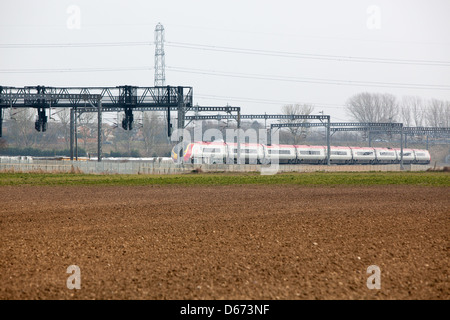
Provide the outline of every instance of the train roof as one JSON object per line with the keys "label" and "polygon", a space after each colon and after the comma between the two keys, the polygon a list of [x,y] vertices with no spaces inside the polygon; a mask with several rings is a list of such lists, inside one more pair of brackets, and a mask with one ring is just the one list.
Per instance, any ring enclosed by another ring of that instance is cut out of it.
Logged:
{"label": "train roof", "polygon": [[[305,149],[318,148],[322,149],[327,147],[326,146],[320,145],[298,145],[276,144],[266,145],[267,148],[296,148]],[[331,146],[331,148],[337,149],[341,149],[372,150],[381,150],[400,151],[400,148],[382,147],[365,147],[343,146]],[[198,141],[193,143],[205,146],[223,146],[228,145],[233,146],[237,146],[237,143],[227,143],[224,141],[214,141],[210,142],[204,141]],[[263,144],[248,143],[241,143],[241,146],[248,147],[259,147]],[[403,151],[415,151],[430,152],[425,149],[418,149],[404,148]]]}
{"label": "train roof", "polygon": [[321,146],[309,145],[294,145],[294,147],[299,148],[325,148],[325,146]]}
{"label": "train roof", "polygon": [[367,150],[368,149],[372,150],[376,148],[370,147],[351,147],[349,148],[356,149],[363,149]]}
{"label": "train roof", "polygon": [[225,142],[221,141],[215,142],[216,141],[212,142],[202,141],[197,141],[199,142],[194,142],[194,144],[207,145],[225,145]]}
{"label": "train roof", "polygon": [[281,148],[295,148],[295,145],[288,145],[280,144],[277,144],[273,145],[267,145],[268,148],[276,148],[274,147]]}

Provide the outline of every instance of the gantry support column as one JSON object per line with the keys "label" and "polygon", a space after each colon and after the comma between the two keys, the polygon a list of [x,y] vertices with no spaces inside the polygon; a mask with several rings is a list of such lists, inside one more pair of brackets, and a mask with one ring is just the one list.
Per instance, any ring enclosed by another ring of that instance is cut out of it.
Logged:
{"label": "gantry support column", "polygon": [[327,145],[327,165],[330,165],[331,145],[330,147],[331,143],[330,132],[331,131],[330,127],[331,125],[330,120],[330,116],[328,116],[327,119],[326,131],[327,131],[326,135]]}
{"label": "gantry support column", "polygon": [[0,107],[0,137],[2,137],[2,131],[3,115],[3,108]]}
{"label": "gantry support column", "polygon": [[73,161],[74,159],[74,130],[75,124],[74,126],[75,113],[73,108],[71,108],[70,111],[70,139],[69,137],[70,143],[70,160]]}
{"label": "gantry support column", "polygon": [[78,119],[81,114],[78,111],[77,113],[77,109],[75,106],[74,113],[74,134],[75,144],[74,142],[75,148],[75,160],[78,161]]}
{"label": "gantry support column", "polygon": [[98,115],[98,162],[101,162],[102,160],[102,103],[100,99],[97,101]]}
{"label": "gantry support column", "polygon": [[[2,130],[3,114],[3,109],[4,108],[0,107],[0,137],[2,137]],[[3,90],[3,86],[0,86],[0,94],[3,94],[4,88]],[[0,98],[0,105],[3,102]]]}
{"label": "gantry support column", "polygon": [[400,139],[401,143],[400,149],[401,151],[400,164],[400,170],[404,170],[403,153],[403,125],[401,125],[400,130],[400,137],[401,135]]}
{"label": "gantry support column", "polygon": [[184,151],[184,138],[185,116],[185,107],[183,93],[183,87],[178,87],[177,93],[178,95],[178,109],[177,116],[178,114],[177,122],[178,134],[179,140],[178,140],[181,147],[179,151],[178,152],[178,157],[179,163],[183,163]]}
{"label": "gantry support column", "polygon": [[[237,124],[237,164],[241,164],[241,126],[240,111],[238,111]],[[244,159],[244,163],[245,165],[245,161]]]}

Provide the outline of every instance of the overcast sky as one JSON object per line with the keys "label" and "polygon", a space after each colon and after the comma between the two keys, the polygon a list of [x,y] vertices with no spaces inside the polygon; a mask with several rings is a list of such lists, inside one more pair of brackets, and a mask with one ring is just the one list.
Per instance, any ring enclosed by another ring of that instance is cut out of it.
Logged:
{"label": "overcast sky", "polygon": [[[315,105],[315,114],[321,111],[332,116],[332,121],[350,120],[343,107],[348,97],[361,92],[391,93],[400,99],[407,95],[450,100],[450,0],[391,0],[387,1],[345,0],[300,1],[296,0],[234,0],[220,1],[206,0],[136,1],[50,1],[2,0],[0,4],[0,85],[20,87],[34,85],[59,86],[116,86],[121,85],[154,86],[154,30],[159,21],[165,28],[166,85],[193,86],[195,103],[207,106],[240,105],[243,114],[258,113],[280,113],[283,103],[311,103]],[[78,47],[68,46],[63,44],[89,44]],[[61,45],[48,47],[49,43]]]}

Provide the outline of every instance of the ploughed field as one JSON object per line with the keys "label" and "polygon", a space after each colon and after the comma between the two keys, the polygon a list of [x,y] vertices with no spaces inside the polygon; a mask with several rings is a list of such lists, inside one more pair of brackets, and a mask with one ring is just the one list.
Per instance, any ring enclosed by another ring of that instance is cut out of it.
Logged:
{"label": "ploughed field", "polygon": [[[30,185],[0,186],[0,299],[314,299],[450,299],[449,267],[450,205],[449,187],[406,185],[360,186],[343,185],[327,186],[276,185],[156,185],[116,186],[94,185],[48,186]],[[72,275],[66,272],[70,264],[80,267],[80,289],[68,289],[66,281]],[[367,268],[372,265],[379,266],[381,289],[369,289]]]}

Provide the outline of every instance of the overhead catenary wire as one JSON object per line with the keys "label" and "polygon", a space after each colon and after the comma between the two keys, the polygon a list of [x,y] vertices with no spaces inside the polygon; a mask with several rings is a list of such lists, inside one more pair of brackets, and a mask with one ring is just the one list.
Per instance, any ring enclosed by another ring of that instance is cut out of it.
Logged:
{"label": "overhead catenary wire", "polygon": [[267,50],[231,47],[207,45],[201,44],[177,42],[166,42],[166,46],[188,49],[221,52],[243,54],[259,55],[290,58],[303,59],[330,60],[342,62],[355,62],[374,63],[397,64],[420,65],[445,66],[450,66],[450,61],[429,60],[407,59],[380,58],[372,57],[349,56],[306,53]]}
{"label": "overhead catenary wire", "polygon": [[220,71],[190,68],[186,68],[166,66],[169,71],[194,74],[209,75],[223,77],[240,78],[275,81],[304,83],[349,86],[379,87],[398,88],[444,90],[450,90],[450,85],[438,85],[403,83],[367,81],[359,81],[336,79],[310,78],[303,78],[287,76],[241,73],[233,73],[225,71]]}
{"label": "overhead catenary wire", "polygon": [[89,68],[61,68],[27,69],[0,69],[0,73],[55,73],[76,72],[99,72],[122,71],[146,71],[153,70],[153,67],[147,66],[142,66],[140,67],[121,67]]}
{"label": "overhead catenary wire", "polygon": [[263,99],[243,97],[224,96],[216,95],[212,95],[197,93],[195,96],[199,98],[214,99],[228,101],[244,102],[251,103],[257,103],[266,104],[279,105],[300,104],[325,107],[328,108],[341,108],[345,106],[338,104],[323,103],[313,102],[301,102],[297,101],[277,100]]}
{"label": "overhead catenary wire", "polygon": [[0,49],[16,49],[39,48],[52,48],[83,47],[109,47],[114,46],[112,47],[123,46],[123,47],[130,46],[149,46],[153,45],[153,42],[145,41],[139,42],[106,42],[102,43],[98,42],[94,43],[18,43],[0,44]]}
{"label": "overhead catenary wire", "polygon": [[[230,72],[191,68],[165,66],[169,71],[194,74],[198,74],[225,77],[253,79],[260,80],[280,81],[284,82],[320,84],[330,85],[351,86],[379,87],[400,88],[420,89],[439,90],[450,90],[450,85],[401,83],[391,82],[363,81],[358,81],[338,79],[312,78],[303,78],[287,76],[257,74],[245,73],[234,73]],[[24,73],[57,73],[80,72],[102,72],[125,71],[149,71],[154,69],[154,67],[148,66],[142,66],[138,67],[125,67],[103,68],[66,68],[44,69],[0,69],[0,73],[11,73],[15,74]]]}
{"label": "overhead catenary wire", "polygon": [[[280,51],[222,46],[193,43],[165,41],[165,45],[171,47],[198,50],[242,54],[258,55],[279,57],[303,59],[328,60],[342,62],[376,63],[393,64],[423,65],[434,66],[450,66],[450,61],[434,60],[406,59],[383,58],[373,57],[367,57],[344,55],[335,55],[285,51]],[[155,42],[145,41],[135,41],[133,42],[107,42],[77,43],[10,43],[0,44],[0,49],[12,49],[41,48],[65,48],[70,47],[74,48],[91,47],[116,47],[139,46],[152,46]]]}

